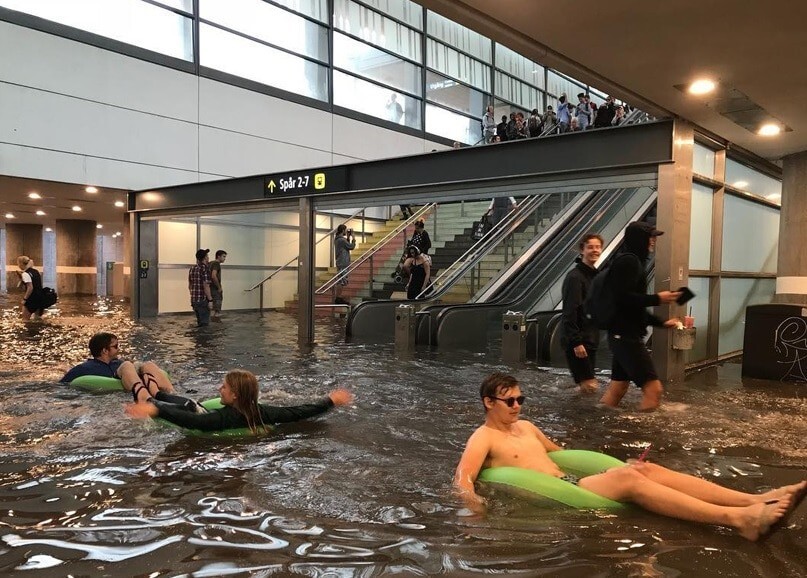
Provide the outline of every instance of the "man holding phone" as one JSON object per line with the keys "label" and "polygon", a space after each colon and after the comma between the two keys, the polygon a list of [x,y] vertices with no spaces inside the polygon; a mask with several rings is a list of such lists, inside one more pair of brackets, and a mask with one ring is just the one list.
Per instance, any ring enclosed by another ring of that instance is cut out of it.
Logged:
{"label": "man holding phone", "polygon": [[348,228],[346,224],[340,224],[337,228],[335,242],[334,240],[335,261],[338,271],[339,279],[334,287],[334,304],[348,304],[349,302],[342,297],[343,288],[349,284],[348,275],[341,275],[343,271],[350,265],[350,251],[355,250],[355,238],[353,234],[353,230]]}
{"label": "man holding phone", "polygon": [[675,327],[680,321],[675,317],[665,321],[648,312],[648,307],[676,302],[681,296],[681,291],[661,291],[655,294],[647,294],[647,280],[645,270],[645,263],[650,253],[654,251],[657,237],[665,234],[649,223],[637,221],[628,224],[625,231],[623,253],[617,257],[611,267],[608,278],[614,296],[615,314],[608,330],[608,339],[612,357],[611,381],[600,402],[609,407],[617,407],[627,391],[631,380],[642,389],[643,396],[639,407],[640,411],[653,411],[659,406],[664,389],[644,341],[648,325],[669,328]]}

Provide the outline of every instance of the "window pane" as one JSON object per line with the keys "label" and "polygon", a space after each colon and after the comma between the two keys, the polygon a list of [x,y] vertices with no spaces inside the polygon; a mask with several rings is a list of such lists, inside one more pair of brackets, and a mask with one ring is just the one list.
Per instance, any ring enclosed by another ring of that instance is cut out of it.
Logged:
{"label": "window pane", "polygon": [[781,181],[773,178],[739,163],[731,159],[726,159],[726,173],[725,182],[729,185],[742,190],[754,193],[775,202],[781,201],[781,192],[782,188]]}
{"label": "window pane", "polygon": [[420,100],[370,83],[349,75],[334,70],[334,104],[378,118],[415,128],[421,128],[420,115]]}
{"label": "window pane", "polygon": [[192,20],[163,8],[136,0],[73,0],[69,2],[62,0],[0,0],[0,6],[19,11],[169,56],[189,61],[193,61]]}
{"label": "window pane", "polygon": [[586,92],[586,86],[573,81],[550,70],[547,74],[547,91],[557,98],[564,93],[567,95],[567,101],[577,103],[576,95],[581,92]]}
{"label": "window pane", "polygon": [[779,210],[727,194],[724,198],[724,224],[722,254],[722,271],[763,272],[775,273],[777,267],[779,224],[780,215]]}
{"label": "window pane", "polygon": [[492,63],[491,46],[491,40],[480,34],[429,10],[427,16],[427,31],[429,35],[439,40],[479,59],[488,64]]}
{"label": "window pane", "polygon": [[711,188],[692,183],[691,206],[689,269],[711,270],[711,255],[713,192]]}
{"label": "window pane", "polygon": [[224,31],[206,24],[200,24],[200,61],[201,65],[291,92],[323,101],[328,101],[328,69],[324,66]]}
{"label": "window pane", "polygon": [[156,0],[158,3],[187,12],[192,14],[193,10],[193,0]]}
{"label": "window pane", "polygon": [[543,102],[542,93],[537,89],[531,86],[521,82],[514,78],[497,71],[496,74],[496,96],[513,102],[530,111],[537,108],[539,111],[543,111]]}
{"label": "window pane", "polygon": [[498,122],[502,122],[502,116],[506,116],[505,122],[508,120],[511,113],[516,113],[520,112],[524,114],[525,118],[529,118],[530,114],[530,111],[521,108],[512,104],[497,99],[494,102],[494,115],[497,121]]}
{"label": "window pane", "polygon": [[427,88],[426,95],[428,100],[442,104],[455,110],[473,115],[478,114],[481,118],[490,99],[489,95],[482,93],[436,73],[427,71]]}
{"label": "window pane", "polygon": [[360,38],[366,42],[386,49],[411,60],[422,63],[421,33],[398,23],[354,2],[347,0],[335,0],[334,11],[334,27],[352,35]]}
{"label": "window pane", "polygon": [[328,20],[327,0],[271,0],[276,3],[296,12],[313,18],[327,24]]}
{"label": "window pane", "polygon": [[528,59],[503,45],[496,43],[495,48],[495,64],[497,68],[527,83],[535,86],[539,88],[544,88],[544,79],[545,70],[543,66],[535,62]]}
{"label": "window pane", "polygon": [[490,67],[477,60],[471,58],[431,39],[427,39],[427,66],[454,78],[462,81],[486,92],[490,92]]}
{"label": "window pane", "polygon": [[775,290],[775,279],[750,279],[722,278],[720,289],[720,324],[718,350],[719,355],[741,350],[743,345],[745,322],[745,308],[750,305],[771,303]]}
{"label": "window pane", "polygon": [[421,68],[387,53],[338,33],[334,31],[334,66],[389,86],[421,96]]}
{"label": "window pane", "polygon": [[478,143],[482,138],[480,119],[472,119],[446,110],[432,105],[426,104],[426,132],[444,137],[465,144],[472,145]]}
{"label": "window pane", "polygon": [[693,172],[697,174],[705,176],[709,178],[714,178],[714,174],[715,152],[712,150],[695,142],[693,152]]}
{"label": "window pane", "polygon": [[274,45],[328,63],[328,47],[327,28],[260,0],[200,0],[200,17]]}
{"label": "window pane", "polygon": [[687,362],[690,363],[707,359],[707,337],[709,326],[709,278],[699,277],[689,277],[688,286],[697,297],[687,304],[687,315],[691,310],[691,314],[694,318],[697,329],[695,343],[693,349],[687,352]]}
{"label": "window pane", "polygon": [[362,0],[364,4],[371,6],[382,12],[419,30],[423,30],[423,7],[409,0]]}

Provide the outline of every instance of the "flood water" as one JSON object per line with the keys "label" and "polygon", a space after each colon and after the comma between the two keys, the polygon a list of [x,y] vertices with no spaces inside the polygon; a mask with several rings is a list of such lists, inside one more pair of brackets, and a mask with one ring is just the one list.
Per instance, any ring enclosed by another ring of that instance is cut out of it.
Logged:
{"label": "flood water", "polygon": [[[807,507],[802,507],[786,527],[761,544],[748,543],[729,529],[677,521],[638,511],[616,515],[540,508],[507,496],[494,496],[485,517],[470,516],[450,493],[452,476],[467,437],[484,419],[477,387],[492,370],[516,374],[528,399],[522,414],[566,447],[604,451],[622,459],[636,456],[652,441],[650,460],[741,490],[755,492],[802,479],[807,469],[807,406],[805,385],[741,382],[736,363],[702,372],[669,387],[665,409],[654,414],[605,411],[575,393],[565,372],[528,364],[510,369],[488,354],[419,352],[407,358],[396,355],[392,346],[348,345],[341,340],[343,319],[329,319],[318,325],[318,344],[307,352],[297,347],[295,319],[283,313],[226,313],[223,323],[199,330],[191,316],[177,315],[132,322],[125,302],[64,298],[51,319],[26,324],[17,319],[16,299],[0,297],[0,576],[309,576],[326,577],[523,575],[528,576],[738,576],[793,577],[807,574]],[[123,412],[124,393],[94,395],[55,384],[65,369],[85,358],[88,338],[100,329],[119,335],[123,358],[155,360],[168,371],[181,391],[202,399],[217,396],[216,388],[228,368],[245,368],[258,374],[264,401],[280,405],[303,403],[342,385],[356,393],[355,403],[309,421],[279,427],[272,435],[256,440],[192,438],[158,424],[127,419]],[[634,407],[639,395],[634,391],[626,401]]]}

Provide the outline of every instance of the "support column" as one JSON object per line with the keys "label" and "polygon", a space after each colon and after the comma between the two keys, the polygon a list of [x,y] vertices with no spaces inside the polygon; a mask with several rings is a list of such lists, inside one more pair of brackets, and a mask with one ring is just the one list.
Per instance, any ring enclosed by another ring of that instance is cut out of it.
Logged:
{"label": "support column", "polygon": [[299,247],[298,270],[298,344],[305,346],[313,344],[314,340],[314,317],[315,265],[315,235],[316,225],[312,199],[304,196],[299,202]]}
{"label": "support column", "polygon": [[55,229],[56,239],[57,290],[58,294],[96,294],[97,273],[96,262],[96,222],[89,220],[57,220]]}
{"label": "support column", "polygon": [[[654,292],[677,289],[688,284],[689,264],[690,226],[694,132],[692,125],[677,120],[674,126],[672,148],[674,163],[659,166],[658,181],[657,228],[666,233],[657,240],[655,262],[655,283]],[[669,329],[654,329],[652,347],[653,359],[660,378],[664,381],[683,379],[686,359],[684,351],[671,349],[672,336]],[[655,308],[655,313],[664,319],[676,316],[683,318],[687,307],[673,304]]]}
{"label": "support column", "polygon": [[776,290],[774,302],[778,303],[801,304],[807,303],[807,253],[803,249],[807,236],[807,150],[784,157],[783,164],[782,203],[781,203]]}
{"label": "support column", "polygon": [[19,282],[17,260],[17,256],[26,255],[32,259],[35,268],[42,272],[43,258],[43,226],[36,224],[20,224],[6,223],[6,265],[4,274],[6,275],[6,285],[9,291],[14,291]]}

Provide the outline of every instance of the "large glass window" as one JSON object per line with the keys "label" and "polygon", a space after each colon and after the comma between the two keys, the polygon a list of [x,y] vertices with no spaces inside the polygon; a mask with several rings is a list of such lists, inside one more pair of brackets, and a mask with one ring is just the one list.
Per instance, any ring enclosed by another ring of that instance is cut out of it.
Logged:
{"label": "large glass window", "polygon": [[426,104],[426,132],[442,136],[461,143],[471,145],[478,143],[482,138],[480,119],[476,118],[474,119],[458,114],[454,113],[433,105]]}
{"label": "large glass window", "polygon": [[562,94],[566,93],[568,102],[577,103],[576,95],[580,93],[586,93],[586,86],[576,82],[551,70],[547,71],[547,91],[557,98]]}
{"label": "large glass window", "polygon": [[490,67],[483,63],[431,39],[427,39],[427,66],[486,92],[490,92]]}
{"label": "large glass window", "polygon": [[711,266],[712,219],[713,209],[713,192],[711,188],[693,183],[692,187],[691,204],[689,269],[710,270]]}
{"label": "large glass window", "polygon": [[[320,21],[324,23],[328,23],[328,13],[327,0],[270,0],[276,4],[281,5],[289,9]],[[219,0],[224,4],[228,0]]]}
{"label": "large glass window", "polygon": [[200,64],[204,66],[298,94],[324,101],[328,100],[328,68],[316,63],[205,24],[200,24]]}
{"label": "large glass window", "polygon": [[373,7],[379,11],[389,15],[419,30],[423,30],[423,7],[410,0],[362,0],[363,3]]}
{"label": "large glass window", "polygon": [[492,63],[492,44],[490,39],[474,31],[429,10],[427,16],[427,31],[429,35],[474,57],[488,64]]}
{"label": "large glass window", "polygon": [[693,149],[693,172],[697,174],[705,176],[709,178],[714,178],[715,166],[715,152],[712,150],[696,142]]}
{"label": "large glass window", "polygon": [[528,110],[538,109],[541,113],[543,110],[543,95],[541,91],[510,76],[496,70],[496,79],[495,83],[496,91],[496,97],[508,100]]}
{"label": "large glass window", "polygon": [[353,76],[334,70],[333,74],[334,90],[334,104],[394,123],[416,128],[421,128],[420,112],[420,100],[362,80]]}
{"label": "large glass window", "polygon": [[545,70],[543,66],[523,56],[501,44],[496,43],[495,48],[495,67],[527,83],[540,88],[544,88],[545,80]]}
{"label": "large glass window", "polygon": [[741,350],[743,346],[743,341],[745,325],[745,311],[747,306],[751,305],[771,303],[775,290],[775,279],[750,279],[722,278],[720,289],[720,316],[718,354],[721,355]]}
{"label": "large glass window", "polygon": [[464,113],[481,116],[484,112],[489,100],[487,95],[434,72],[428,71],[426,93],[427,99]]}
{"label": "large glass window", "polygon": [[190,18],[161,7],[138,0],[22,0],[0,0],[0,6],[25,13],[169,56],[189,61],[193,61],[193,43],[192,22]]}
{"label": "large glass window", "polygon": [[327,28],[280,8],[273,6],[262,0],[200,0],[200,17],[208,21],[216,23],[265,42],[326,63],[328,62],[328,32]]}
{"label": "large glass window", "polygon": [[366,42],[383,48],[401,56],[417,62],[422,63],[422,54],[421,33],[414,30],[363,6],[349,0],[335,0],[334,9],[334,27],[361,39]]}
{"label": "large glass window", "polygon": [[334,66],[394,88],[421,96],[421,68],[409,62],[400,59],[392,55],[350,38],[334,31]]}
{"label": "large glass window", "polygon": [[733,187],[756,194],[774,202],[779,202],[781,199],[782,185],[781,181],[768,176],[760,172],[739,163],[731,159],[727,159],[726,164],[726,170],[725,183]]}
{"label": "large glass window", "polygon": [[728,194],[724,198],[724,223],[722,253],[722,271],[760,272],[775,273],[777,265],[780,210]]}

